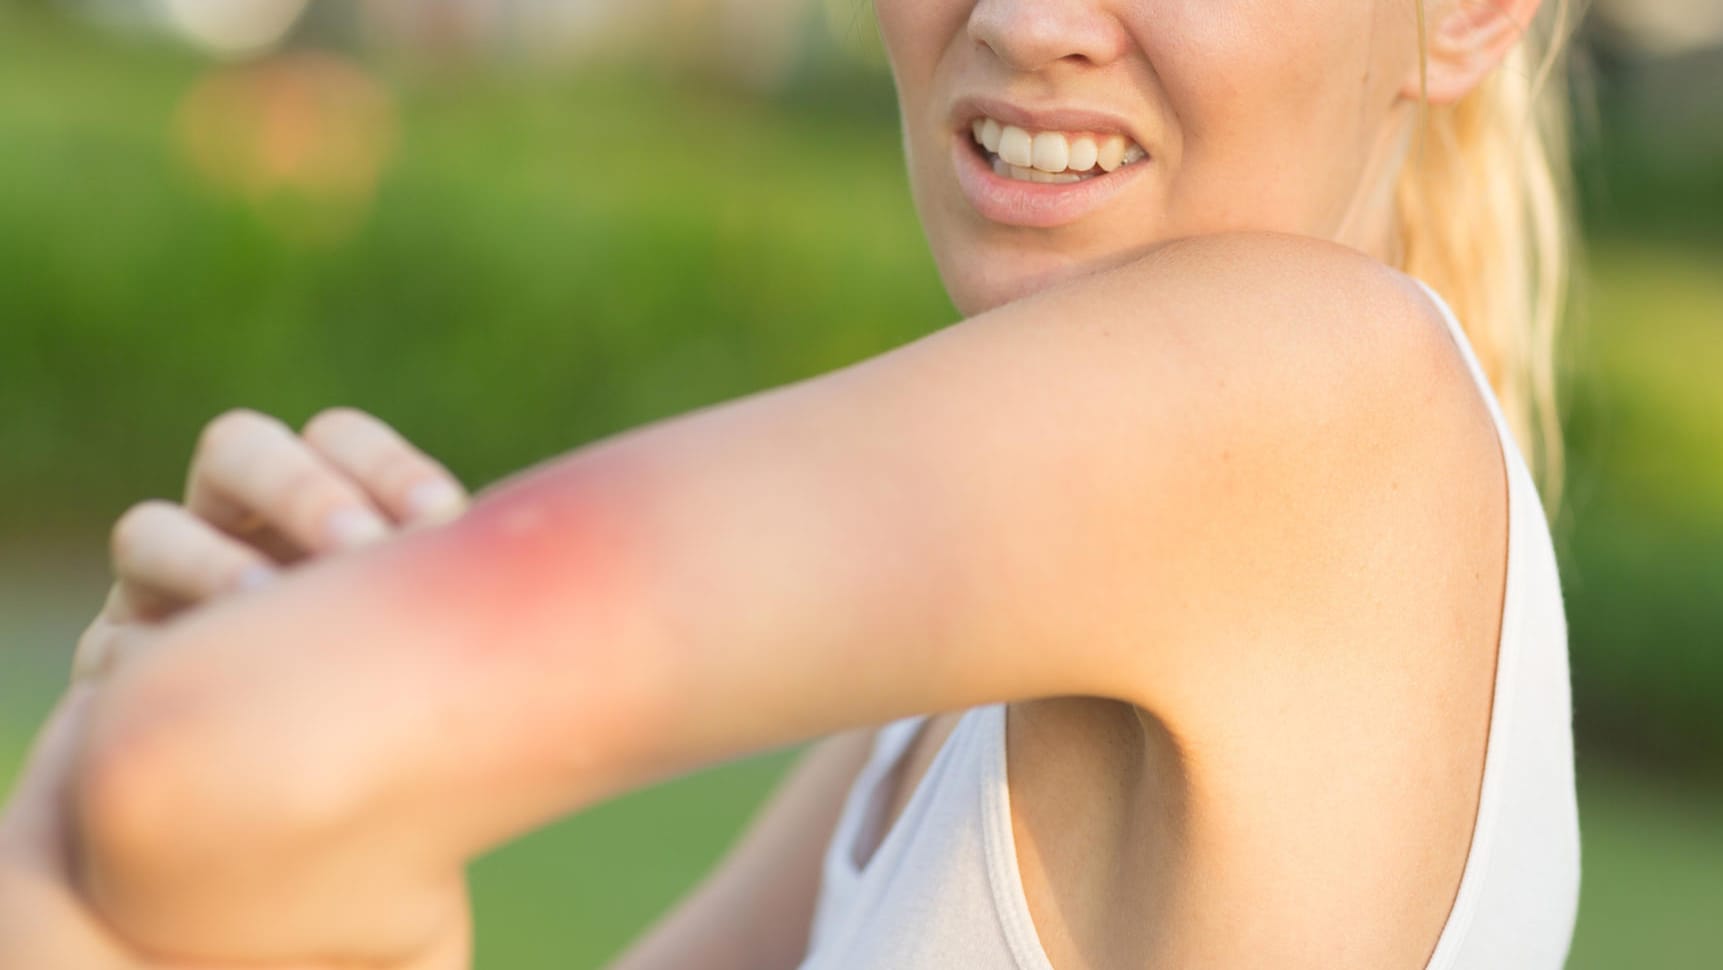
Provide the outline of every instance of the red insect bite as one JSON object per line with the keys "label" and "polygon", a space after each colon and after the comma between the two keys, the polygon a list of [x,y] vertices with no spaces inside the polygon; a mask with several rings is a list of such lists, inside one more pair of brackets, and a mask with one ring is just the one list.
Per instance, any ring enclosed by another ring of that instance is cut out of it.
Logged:
{"label": "red insect bite", "polygon": [[528,472],[480,497],[462,520],[425,535],[423,543],[408,543],[399,573],[414,607],[442,615],[475,650],[556,641],[559,632],[602,628],[601,616],[628,607],[641,579],[643,516],[649,506],[638,478],[627,474],[608,456],[599,460],[584,455],[569,457]]}

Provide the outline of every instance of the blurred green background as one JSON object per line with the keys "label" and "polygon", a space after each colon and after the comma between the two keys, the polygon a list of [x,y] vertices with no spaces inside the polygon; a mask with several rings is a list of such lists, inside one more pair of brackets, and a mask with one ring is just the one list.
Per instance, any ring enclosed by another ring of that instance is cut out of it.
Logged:
{"label": "blurred green background", "polygon": [[[264,39],[168,30],[158,5],[0,0],[0,784],[10,777],[106,587],[106,531],[124,507],[151,495],[179,499],[195,434],[211,416],[242,404],[298,424],[327,404],[355,404],[390,420],[474,487],[624,427],[831,369],[900,344],[954,320],[919,232],[901,169],[894,106],[865,4],[788,1],[644,4],[625,15],[570,0],[552,29],[527,17],[555,4],[248,4],[297,15]],[[1557,525],[1571,635],[1585,860],[1582,907],[1571,967],[1717,967],[1723,948],[1723,257],[1723,28],[1708,3],[1598,3],[1579,37],[1587,109],[1576,156],[1590,264],[1565,344],[1569,498]],[[600,966],[705,871],[795,753],[782,750],[615,801],[501,850],[475,867],[481,969]]]}

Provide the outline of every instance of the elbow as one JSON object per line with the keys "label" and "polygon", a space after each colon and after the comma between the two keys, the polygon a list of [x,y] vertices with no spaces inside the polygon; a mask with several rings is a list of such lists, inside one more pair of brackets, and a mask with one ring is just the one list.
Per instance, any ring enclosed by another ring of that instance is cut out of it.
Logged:
{"label": "elbow", "polygon": [[357,807],[345,792],[333,791],[290,757],[278,757],[291,746],[256,744],[244,727],[205,715],[210,706],[142,684],[121,681],[92,713],[65,796],[70,876],[75,889],[114,930],[137,947],[170,953],[208,934],[207,916],[224,910],[228,898],[253,891],[262,875],[285,872]]}

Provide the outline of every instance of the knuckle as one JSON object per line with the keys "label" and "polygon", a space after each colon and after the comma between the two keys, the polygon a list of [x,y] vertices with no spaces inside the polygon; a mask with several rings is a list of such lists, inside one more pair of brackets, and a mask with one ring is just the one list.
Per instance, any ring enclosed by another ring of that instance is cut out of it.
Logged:
{"label": "knuckle", "polygon": [[116,521],[110,535],[110,553],[116,561],[130,558],[140,544],[145,541],[153,525],[172,515],[179,506],[162,499],[149,499],[137,503],[127,509]]}
{"label": "knuckle", "polygon": [[237,580],[245,564],[227,550],[217,548],[200,550],[190,558],[187,567],[189,574],[194,578],[198,589],[211,593],[221,590]]}
{"label": "knuckle", "polygon": [[367,413],[355,407],[344,405],[339,405],[324,408],[307,421],[301,435],[309,440],[321,440],[340,433],[344,428],[350,428],[372,420]]}
{"label": "knuckle", "polygon": [[391,496],[403,497],[415,486],[422,482],[442,477],[435,466],[409,453],[390,451],[377,457],[371,469],[374,481],[379,489]]}
{"label": "knuckle", "polygon": [[304,531],[307,536],[320,536],[324,518],[341,505],[352,504],[353,498],[324,469],[311,465],[297,467],[286,475],[278,484],[276,494],[277,507],[282,521]]}
{"label": "knuckle", "polygon": [[228,447],[231,443],[245,438],[262,430],[269,429],[278,423],[275,419],[254,409],[237,406],[222,413],[207,423],[199,437],[198,452],[204,454]]}

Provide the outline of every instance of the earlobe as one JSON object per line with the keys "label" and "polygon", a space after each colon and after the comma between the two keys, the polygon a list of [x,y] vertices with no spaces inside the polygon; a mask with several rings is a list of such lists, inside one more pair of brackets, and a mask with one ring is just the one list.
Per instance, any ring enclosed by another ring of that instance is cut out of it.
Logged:
{"label": "earlobe", "polygon": [[[1426,6],[1427,97],[1431,104],[1447,104],[1458,100],[1478,85],[1522,39],[1540,8],[1541,0],[1438,0]],[[1417,65],[1401,94],[1415,100],[1425,93]]]}

